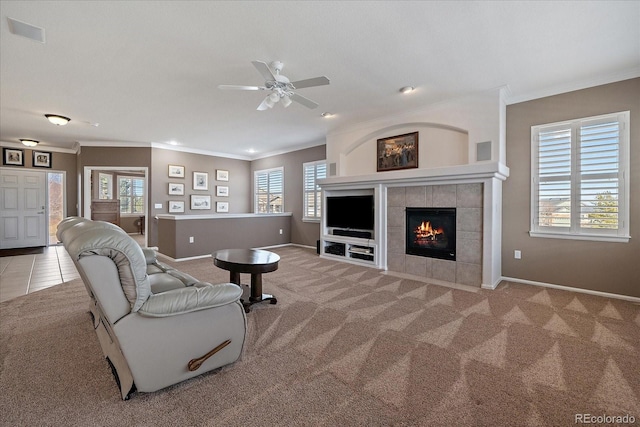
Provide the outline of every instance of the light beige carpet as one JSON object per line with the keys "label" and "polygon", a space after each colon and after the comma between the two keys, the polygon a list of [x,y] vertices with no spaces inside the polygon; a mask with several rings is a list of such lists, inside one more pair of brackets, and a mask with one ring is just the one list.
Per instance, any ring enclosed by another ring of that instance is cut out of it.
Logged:
{"label": "light beige carpet", "polygon": [[[277,295],[278,305],[257,305],[248,316],[248,338],[242,361],[152,394],[135,393],[129,401],[123,402],[92,328],[84,286],[77,280],[0,304],[0,419],[3,426],[92,426],[166,426],[172,425],[252,426],[564,426],[574,425],[575,414],[609,415],[634,415],[637,424],[640,417],[640,307],[629,302],[517,284],[503,284],[495,291],[470,292],[381,274],[377,270],[319,259],[313,250],[286,246],[275,250],[282,258],[278,271],[264,275],[264,291]],[[211,259],[178,263],[179,269],[214,283],[228,280],[228,273],[213,266]]]}

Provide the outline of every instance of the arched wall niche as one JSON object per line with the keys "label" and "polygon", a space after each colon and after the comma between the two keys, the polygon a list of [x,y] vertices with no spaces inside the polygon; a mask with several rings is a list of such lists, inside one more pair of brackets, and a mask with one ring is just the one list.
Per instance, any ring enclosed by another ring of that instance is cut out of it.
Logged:
{"label": "arched wall niche", "polygon": [[383,138],[419,131],[418,144],[418,168],[423,169],[469,164],[469,158],[468,150],[469,144],[469,138],[468,131],[456,127],[434,123],[424,122],[413,122],[388,126],[369,133],[359,138],[347,146],[340,154],[340,175],[359,175],[377,173],[377,140]]}

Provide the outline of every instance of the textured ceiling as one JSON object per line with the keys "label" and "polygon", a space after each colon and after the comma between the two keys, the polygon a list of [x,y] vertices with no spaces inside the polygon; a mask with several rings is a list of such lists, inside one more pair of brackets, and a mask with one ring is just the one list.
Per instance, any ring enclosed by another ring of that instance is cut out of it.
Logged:
{"label": "textured ceiling", "polygon": [[[543,2],[383,1],[260,1],[256,2],[122,1],[4,1],[0,1],[0,142],[18,142],[18,137],[39,139],[42,147],[72,148],[78,143],[162,144],[175,139],[184,148],[247,158],[323,143],[327,133],[382,117],[425,108],[431,104],[508,85],[509,103],[640,75],[640,1]],[[261,85],[265,82],[250,61],[283,61],[283,73],[293,81],[324,75],[332,81],[329,86],[300,89],[299,93],[321,104],[315,111],[295,103],[285,109],[281,104],[267,111],[255,110],[266,94],[261,91],[222,91],[216,87],[221,84]],[[43,44],[9,33],[7,16],[45,29],[47,41]],[[65,128],[51,125],[43,118],[44,113],[58,113],[73,118]],[[398,88],[411,84],[418,89],[410,95],[399,94]],[[337,115],[329,120],[320,116],[325,110]]]}

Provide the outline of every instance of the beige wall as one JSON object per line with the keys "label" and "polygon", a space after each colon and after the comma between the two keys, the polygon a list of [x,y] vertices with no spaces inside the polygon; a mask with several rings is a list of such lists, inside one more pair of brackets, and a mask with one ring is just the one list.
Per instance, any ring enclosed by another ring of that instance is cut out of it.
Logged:
{"label": "beige wall", "polygon": [[[629,80],[507,106],[507,165],[511,172],[503,187],[503,233],[502,256],[503,276],[526,280],[631,296],[640,297],[640,78]],[[539,238],[529,237],[531,174],[530,132],[532,126],[541,124],[624,111],[631,111],[630,146],[630,230],[631,238],[629,243],[617,243]],[[522,250],[522,259],[514,260],[514,250]]]}
{"label": "beige wall", "polygon": [[[315,247],[320,234],[320,224],[315,222],[302,222],[303,212],[303,163],[326,159],[326,145],[320,145],[314,147],[256,160],[251,163],[251,191],[253,191],[253,173],[258,170],[269,169],[284,166],[285,194],[285,211],[294,213],[291,219],[291,243]],[[253,205],[249,210],[253,212]]]}
{"label": "beige wall", "polygon": [[[153,232],[149,231],[149,245],[155,247],[158,243],[157,226],[158,222],[153,216],[160,214],[168,214],[168,200],[184,201],[185,207],[184,215],[215,214],[216,201],[224,201],[229,203],[229,213],[251,213],[250,206],[251,195],[250,190],[250,161],[240,160],[162,149],[152,149],[153,172],[150,176],[151,185],[150,192],[150,225],[153,224]],[[190,210],[190,195],[211,195],[212,210]],[[208,172],[208,190],[193,190],[193,172]],[[185,178],[168,178],[168,164],[185,166]],[[168,182],[183,183],[185,188],[184,196],[168,195]],[[216,185],[223,185],[229,187],[229,197],[216,197]],[[229,171],[229,181],[224,182],[216,181],[216,173],[218,169]],[[156,203],[163,206],[159,209],[155,208]]]}

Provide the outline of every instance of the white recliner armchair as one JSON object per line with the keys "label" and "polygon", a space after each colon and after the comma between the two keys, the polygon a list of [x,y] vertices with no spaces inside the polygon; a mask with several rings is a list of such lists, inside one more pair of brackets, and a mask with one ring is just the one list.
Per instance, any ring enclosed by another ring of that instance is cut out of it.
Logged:
{"label": "white recliner armchair", "polygon": [[240,298],[242,290],[233,283],[212,284],[200,281],[165,264],[158,262],[153,251],[144,250],[120,228],[112,224],[75,217],[69,217],[59,224],[57,235],[74,262],[91,298],[90,309],[94,319],[94,326],[104,354],[112,368],[124,400],[128,399],[133,391],[152,392],[234,362],[240,357],[246,337],[246,317]]}

